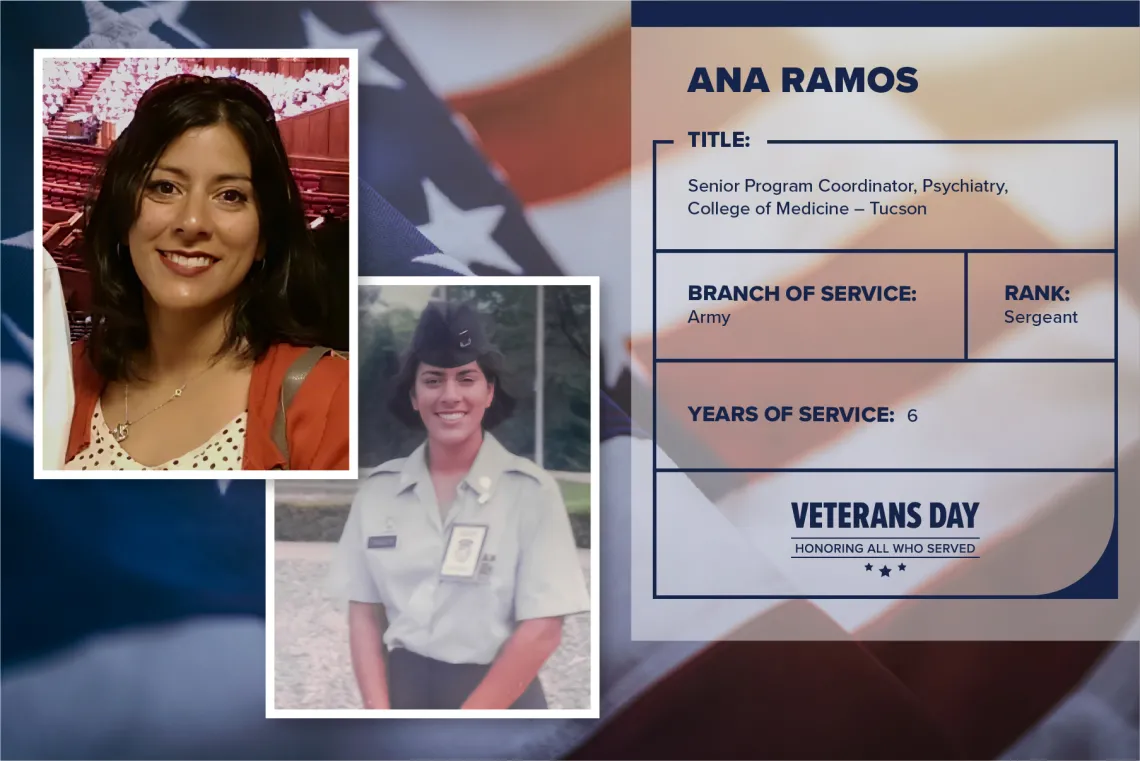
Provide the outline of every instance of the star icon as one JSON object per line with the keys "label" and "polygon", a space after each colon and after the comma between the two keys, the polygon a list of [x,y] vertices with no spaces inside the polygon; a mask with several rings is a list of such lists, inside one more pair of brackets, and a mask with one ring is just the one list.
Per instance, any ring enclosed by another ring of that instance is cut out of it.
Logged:
{"label": "star icon", "polygon": [[880,570],[881,577],[889,577],[891,569],[885,566],[878,570]]}
{"label": "star icon", "polygon": [[501,205],[489,206],[466,210],[460,209],[429,180],[424,179],[423,186],[428,208],[429,222],[418,227],[419,231],[443,253],[468,265],[477,262],[498,268],[515,275],[521,275],[523,270],[492,237],[505,211],[505,207]]}
{"label": "star icon", "polygon": [[209,44],[179,22],[188,5],[188,0],[144,0],[144,5],[156,12],[162,23],[188,40],[198,47],[207,48]]}
{"label": "star icon", "polygon": [[403,88],[404,82],[392,72],[375,60],[372,56],[376,48],[384,38],[384,34],[379,28],[346,34],[338,33],[323,22],[311,10],[305,9],[301,15],[308,47],[316,49],[356,49],[360,52],[358,60],[360,81],[362,85],[381,86],[397,89]]}
{"label": "star icon", "polygon": [[27,363],[23,362],[4,360],[0,365],[0,373],[2,392],[0,396],[0,419],[4,433],[20,441],[32,445],[34,433],[34,421],[32,404],[34,384],[32,368],[34,345],[32,338],[23,332],[19,327],[6,313],[2,317],[3,326],[26,355]]}
{"label": "star icon", "polygon": [[5,312],[1,319],[4,326],[23,351],[30,362],[34,356],[34,342],[31,336],[24,333],[13,319]]}
{"label": "star icon", "polygon": [[79,49],[122,48],[171,48],[172,46],[150,31],[150,27],[161,20],[157,11],[148,7],[138,7],[119,13],[98,0],[89,0],[83,3],[90,33],[74,47]]}
{"label": "star icon", "polygon": [[34,234],[32,230],[26,232],[10,238],[5,239],[1,242],[5,245],[28,249],[32,249],[34,244]]}
{"label": "star icon", "polygon": [[868,563],[865,566],[865,570],[869,572],[873,569],[873,568],[872,564]]}
{"label": "star icon", "polygon": [[466,266],[445,254],[437,253],[423,255],[412,259],[412,263],[420,263],[443,268],[449,269],[458,274],[469,276],[473,276],[476,274]]}
{"label": "star icon", "polygon": [[901,563],[900,563],[898,567],[899,572],[900,571],[905,571],[906,569],[906,565]]}

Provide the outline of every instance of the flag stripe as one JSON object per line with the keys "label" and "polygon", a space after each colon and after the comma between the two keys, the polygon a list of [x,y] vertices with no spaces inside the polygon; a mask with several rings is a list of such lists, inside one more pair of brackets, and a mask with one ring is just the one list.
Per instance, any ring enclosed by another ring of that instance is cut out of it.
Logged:
{"label": "flag stripe", "polygon": [[457,94],[479,91],[515,79],[519,74],[558,64],[612,29],[629,28],[629,3],[611,2],[566,3],[560,2],[497,3],[477,5],[453,3],[376,3],[372,10],[392,33],[432,91],[445,99]]}
{"label": "flag stripe", "polygon": [[[913,690],[917,697],[960,735],[969,758],[994,758],[1017,739],[1022,730],[1041,719],[1078,682],[1112,643],[1102,642],[871,642],[866,646]],[[969,577],[1017,575],[1030,578],[1044,573],[1053,556],[1042,548],[1044,541],[1055,541],[1066,534],[1069,526],[1081,523],[1088,506],[1112,503],[1114,491],[1112,479],[1091,479],[1055,499],[1040,512],[1040,517],[1015,531],[975,563],[961,563],[922,591],[934,595],[970,583]],[[966,600],[934,605],[917,601],[903,602],[858,632],[858,637],[878,641],[902,630],[955,631],[962,620],[986,618],[995,629],[1005,619],[1011,631],[1027,631],[1027,618],[1043,636],[1063,624],[1070,632],[1076,603],[1054,603],[1045,608],[1030,601],[1007,601],[995,606],[988,601]],[[1080,606],[1087,632],[1094,633],[1125,627],[1137,610],[1137,586],[1133,583],[1121,587],[1122,598]],[[1134,447],[1120,456],[1121,472],[1135,472],[1140,463],[1140,448]],[[1136,578],[1136,558],[1121,558],[1120,579]]]}
{"label": "flag stripe", "polygon": [[515,194],[523,204],[540,203],[581,192],[628,171],[630,163],[629,57],[630,29],[626,27],[607,33],[566,61],[536,71],[520,73],[516,79],[475,93],[454,95],[447,102],[471,124],[487,157],[503,170]]}

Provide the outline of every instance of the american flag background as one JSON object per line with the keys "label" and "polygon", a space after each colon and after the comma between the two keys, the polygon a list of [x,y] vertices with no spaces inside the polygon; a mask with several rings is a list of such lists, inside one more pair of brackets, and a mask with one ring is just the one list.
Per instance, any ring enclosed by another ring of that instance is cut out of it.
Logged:
{"label": "american flag background", "polygon": [[[3,3],[3,143],[2,378],[4,753],[20,757],[435,758],[689,756],[726,757],[996,757],[1137,758],[1137,647],[1098,644],[997,647],[839,643],[753,643],[633,642],[630,638],[632,503],[646,499],[629,481],[632,466],[651,446],[625,417],[639,376],[629,346],[645,346],[647,326],[631,320],[630,193],[645,191],[645,167],[630,158],[630,7],[623,3],[420,3],[106,2]],[[33,50],[37,48],[356,48],[359,53],[361,275],[452,274],[602,275],[603,380],[610,398],[602,456],[602,721],[387,722],[271,722],[264,719],[265,495],[258,482],[94,483],[32,481],[32,203]],[[1138,133],[1136,66],[1076,92],[1044,85],[1028,94],[1008,129],[1053,131],[1107,113],[1121,137]],[[1058,37],[1008,54],[1030,71],[1034,60],[1098,71],[1122,53]],[[691,515],[714,517],[742,495],[686,483],[668,496]],[[849,44],[843,36],[782,30],[771,43],[805,58]],[[1135,260],[1140,233],[1136,199],[1122,196],[1120,248]],[[937,74],[950,86],[979,62],[948,54]],[[951,122],[959,115],[938,102],[926,102],[906,119]],[[769,614],[822,617],[819,607],[793,603]],[[1042,505],[1056,512],[1080,503],[1076,490]],[[710,613],[726,633],[748,618]],[[1137,461],[1122,432],[1121,471]],[[1120,177],[1139,174],[1135,151]],[[793,709],[817,705],[812,717]]]}

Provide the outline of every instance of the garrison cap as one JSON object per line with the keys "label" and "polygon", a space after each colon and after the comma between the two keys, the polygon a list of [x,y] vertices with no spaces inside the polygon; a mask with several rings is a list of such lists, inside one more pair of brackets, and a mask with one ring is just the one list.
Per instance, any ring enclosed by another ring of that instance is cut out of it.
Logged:
{"label": "garrison cap", "polygon": [[476,360],[480,357],[495,350],[486,337],[475,311],[468,303],[430,302],[421,316],[412,341],[412,349],[421,362],[443,368],[460,367]]}

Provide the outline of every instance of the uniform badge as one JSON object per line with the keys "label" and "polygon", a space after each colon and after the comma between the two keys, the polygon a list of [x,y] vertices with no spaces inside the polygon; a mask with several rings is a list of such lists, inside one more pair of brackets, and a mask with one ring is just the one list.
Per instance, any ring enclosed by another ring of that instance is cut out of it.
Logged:
{"label": "uniform badge", "polygon": [[479,496],[477,501],[479,505],[484,505],[490,500],[491,496],[490,489],[493,481],[487,476],[482,476],[478,482],[478,490]]}
{"label": "uniform badge", "polygon": [[461,524],[453,524],[448,543],[445,551],[440,570],[440,577],[469,579],[474,577],[478,566],[488,529],[487,525]]}
{"label": "uniform badge", "polygon": [[390,515],[384,518],[382,534],[368,537],[368,549],[394,549],[397,545],[396,522]]}
{"label": "uniform badge", "polygon": [[368,549],[392,549],[396,547],[398,537],[394,534],[385,534],[387,535],[371,536],[368,539]]}

